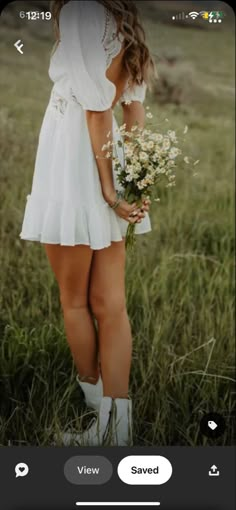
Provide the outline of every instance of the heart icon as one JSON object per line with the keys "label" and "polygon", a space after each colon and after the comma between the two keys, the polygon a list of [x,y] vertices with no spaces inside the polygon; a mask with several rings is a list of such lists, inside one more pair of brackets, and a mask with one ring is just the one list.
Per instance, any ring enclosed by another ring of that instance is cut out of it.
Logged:
{"label": "heart icon", "polygon": [[24,477],[27,476],[29,472],[29,468],[27,464],[25,463],[19,463],[15,466],[15,470],[16,478],[20,477]]}

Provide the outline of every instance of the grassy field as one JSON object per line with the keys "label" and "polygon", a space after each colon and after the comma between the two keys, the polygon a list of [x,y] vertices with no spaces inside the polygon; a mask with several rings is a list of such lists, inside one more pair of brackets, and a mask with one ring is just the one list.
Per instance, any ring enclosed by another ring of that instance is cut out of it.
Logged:
{"label": "grassy field", "polygon": [[[145,103],[150,105],[156,123],[162,130],[168,117],[170,127],[182,134],[185,124],[190,128],[184,150],[194,159],[200,159],[196,177],[187,165],[179,168],[176,189],[160,190],[161,202],[152,206],[152,233],[139,237],[135,256],[127,258],[127,303],[133,331],[134,347],[131,380],[131,394],[134,400],[134,443],[138,445],[198,445],[214,444],[199,433],[199,422],[204,413],[214,411],[225,414],[228,430],[215,444],[231,444],[233,437],[231,414],[234,406],[233,380],[234,376],[233,277],[234,245],[234,33],[228,27],[200,30],[154,23],[149,17],[146,23],[150,45],[157,58],[163,51],[180,49],[186,61],[192,65],[194,81],[189,100],[178,106],[171,104],[159,105],[151,93]],[[1,30],[0,125],[1,194],[0,205],[1,316],[0,373],[0,445],[51,445],[54,432],[81,425],[81,417],[87,413],[75,380],[75,372],[65,337],[57,287],[42,248],[38,243],[23,242],[19,239],[26,197],[30,191],[38,133],[51,88],[47,73],[51,43],[47,31],[35,36],[34,31],[3,26]],[[22,57],[13,46],[18,37],[23,39],[25,52]],[[119,110],[116,117],[121,120]]]}

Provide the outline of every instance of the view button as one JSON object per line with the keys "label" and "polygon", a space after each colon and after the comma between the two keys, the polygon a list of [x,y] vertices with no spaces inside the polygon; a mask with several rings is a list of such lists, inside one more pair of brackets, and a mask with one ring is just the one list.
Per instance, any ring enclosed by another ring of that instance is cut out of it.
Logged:
{"label": "view button", "polygon": [[110,461],[106,458],[102,456],[75,456],[67,460],[67,461],[64,467],[64,473],[67,480],[73,484],[80,485],[101,485],[109,481],[112,475],[113,471],[112,465]]}

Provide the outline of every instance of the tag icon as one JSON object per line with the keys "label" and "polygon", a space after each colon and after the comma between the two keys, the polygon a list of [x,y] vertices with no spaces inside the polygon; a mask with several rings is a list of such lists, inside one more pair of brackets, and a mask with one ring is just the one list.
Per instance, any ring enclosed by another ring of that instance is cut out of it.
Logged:
{"label": "tag icon", "polygon": [[223,416],[218,413],[213,412],[207,414],[203,416],[200,422],[200,427],[201,433],[209,438],[214,440],[224,434],[226,428],[226,424],[224,419]]}
{"label": "tag icon", "polygon": [[218,426],[216,422],[212,420],[208,421],[208,426],[211,430],[215,430]]}

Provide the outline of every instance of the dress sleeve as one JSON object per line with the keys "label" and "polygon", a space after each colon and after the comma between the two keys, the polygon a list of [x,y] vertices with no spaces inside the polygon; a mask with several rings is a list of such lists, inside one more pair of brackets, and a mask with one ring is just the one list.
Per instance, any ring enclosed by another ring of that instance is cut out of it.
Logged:
{"label": "dress sleeve", "polygon": [[65,64],[73,92],[77,100],[85,110],[104,111],[110,108],[116,93],[116,86],[106,76],[106,54],[102,43],[106,29],[106,11],[102,4],[96,1],[91,0],[69,1],[62,9],[60,15],[60,41],[64,56]]}
{"label": "dress sleeve", "polygon": [[120,104],[123,103],[127,103],[127,104],[134,101],[138,101],[142,103],[144,102],[146,95],[147,84],[144,82],[140,85],[136,84],[131,87],[132,86],[127,86],[127,87],[120,98]]}

